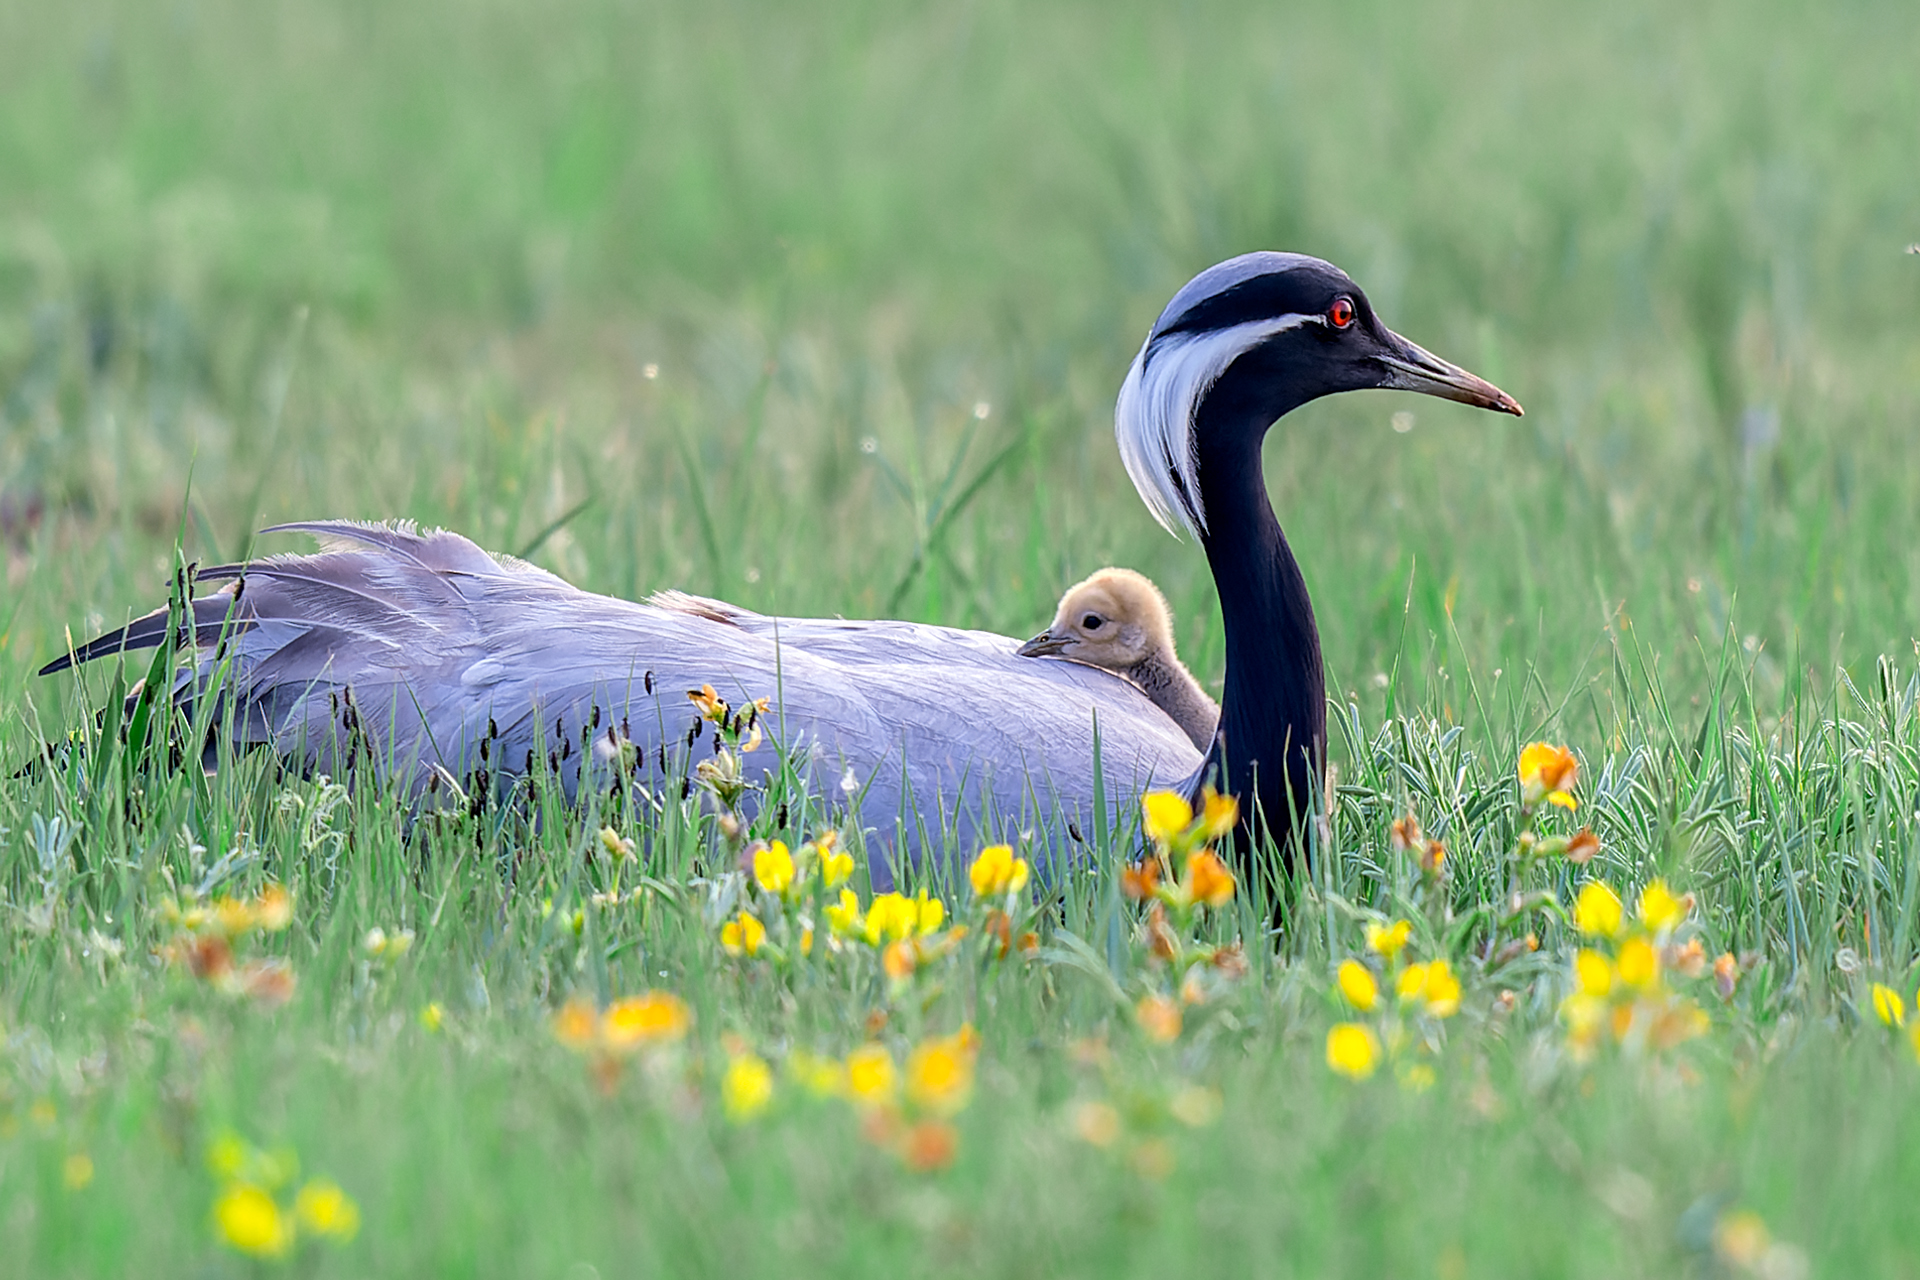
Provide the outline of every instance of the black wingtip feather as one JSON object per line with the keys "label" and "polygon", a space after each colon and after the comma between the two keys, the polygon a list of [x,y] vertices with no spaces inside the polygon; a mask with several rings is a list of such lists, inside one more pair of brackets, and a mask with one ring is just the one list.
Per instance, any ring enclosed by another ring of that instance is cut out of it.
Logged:
{"label": "black wingtip feather", "polygon": [[[39,676],[49,676],[101,657],[156,647],[164,637],[168,622],[168,611],[161,608],[126,625],[88,641],[42,667]],[[252,628],[256,620],[243,616],[231,616],[232,598],[228,592],[193,600],[195,646],[204,647],[217,644],[223,634],[238,635]]]}

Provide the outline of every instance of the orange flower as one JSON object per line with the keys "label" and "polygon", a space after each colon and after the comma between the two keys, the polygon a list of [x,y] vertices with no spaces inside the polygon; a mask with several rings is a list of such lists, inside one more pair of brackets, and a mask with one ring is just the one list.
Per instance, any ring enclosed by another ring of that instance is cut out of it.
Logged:
{"label": "orange flower", "polygon": [[952,1124],[940,1119],[928,1119],[916,1123],[907,1130],[901,1142],[900,1155],[907,1167],[917,1172],[934,1172],[949,1167],[956,1157],[959,1141],[958,1132]]}
{"label": "orange flower", "polygon": [[1544,801],[1571,810],[1578,806],[1571,792],[1577,778],[1578,761],[1568,748],[1537,741],[1523,749],[1518,764],[1518,776],[1522,791],[1523,804],[1530,808]]}
{"label": "orange flower", "polygon": [[608,1007],[601,1019],[601,1036],[609,1048],[619,1050],[649,1047],[683,1038],[692,1023],[691,1010],[677,997],[668,992],[649,991],[616,1002]]}
{"label": "orange flower", "polygon": [[689,690],[687,696],[705,720],[715,723],[721,723],[727,719],[730,709],[724,699],[720,698],[711,684],[703,684],[699,690]]}
{"label": "orange flower", "polygon": [[1390,829],[1390,840],[1393,850],[1402,853],[1411,852],[1421,847],[1422,833],[1418,820],[1411,812],[1405,816],[1393,822]]}
{"label": "orange flower", "polygon": [[556,1038],[569,1048],[578,1050],[588,1048],[598,1036],[598,1019],[592,1006],[584,1000],[576,997],[571,999],[553,1016],[553,1027]]}
{"label": "orange flower", "polygon": [[1234,877],[1217,856],[1209,851],[1202,850],[1190,856],[1187,866],[1188,888],[1192,901],[1214,908],[1224,906],[1233,896],[1235,889]]}
{"label": "orange flower", "polygon": [[1125,866],[1122,871],[1122,891],[1127,898],[1134,901],[1143,901],[1154,896],[1159,886],[1161,875],[1161,867],[1157,858],[1150,857],[1139,863]]}
{"label": "orange flower", "polygon": [[918,958],[914,942],[907,940],[899,940],[886,945],[882,953],[882,968],[889,978],[898,981],[911,977],[917,967]]}
{"label": "orange flower", "polygon": [[1583,828],[1568,840],[1565,855],[1568,861],[1578,864],[1584,864],[1592,859],[1600,850],[1601,844],[1596,834],[1589,828]]}
{"label": "orange flower", "polygon": [[1740,972],[1737,960],[1731,952],[1726,952],[1716,959],[1713,968],[1716,989],[1723,1001],[1731,1001],[1735,992]]}
{"label": "orange flower", "polygon": [[1171,1042],[1179,1037],[1182,1027],[1182,1018],[1180,1004],[1160,994],[1149,994],[1141,999],[1136,1006],[1136,1018],[1142,1028],[1151,1039],[1163,1043]]}

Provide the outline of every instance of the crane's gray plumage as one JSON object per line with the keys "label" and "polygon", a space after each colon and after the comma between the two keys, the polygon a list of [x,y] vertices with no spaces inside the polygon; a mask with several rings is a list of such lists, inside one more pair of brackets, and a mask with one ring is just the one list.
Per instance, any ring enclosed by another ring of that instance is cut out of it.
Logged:
{"label": "crane's gray plumage", "polygon": [[[633,778],[660,791],[711,752],[706,731],[689,747],[689,731],[698,718],[686,693],[707,683],[737,707],[762,696],[775,701],[764,731],[805,770],[816,795],[844,803],[849,776],[876,853],[897,846],[911,855],[950,836],[963,851],[1028,830],[1064,855],[1063,818],[1091,831],[1092,729],[1098,716],[1109,806],[1132,805],[1146,784],[1184,785],[1201,759],[1179,728],[1124,680],[1090,667],[1023,661],[1010,637],[919,624],[770,617],[675,591],[644,605],[585,592],[532,565],[488,553],[458,534],[345,521],[277,526],[315,535],[322,551],[215,568],[200,578],[229,584],[193,606],[201,659],[190,679],[203,687],[228,660],[236,746],[264,746],[315,771],[341,774],[353,749],[400,786],[419,793],[439,774],[471,788],[476,773],[508,776],[550,759],[567,789],[630,758],[641,763]],[[75,652],[77,661],[159,640],[167,625],[163,610]],[[773,765],[773,751],[747,757],[750,774]],[[891,872],[876,859],[874,875],[888,884]]]}

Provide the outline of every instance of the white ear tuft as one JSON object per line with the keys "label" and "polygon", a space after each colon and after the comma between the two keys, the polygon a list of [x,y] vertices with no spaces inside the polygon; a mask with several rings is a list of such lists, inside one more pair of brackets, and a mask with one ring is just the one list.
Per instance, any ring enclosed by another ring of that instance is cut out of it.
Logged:
{"label": "white ear tuft", "polygon": [[1239,356],[1275,335],[1321,317],[1290,313],[1213,330],[1150,336],[1137,355],[1124,382],[1116,405],[1115,428],[1122,459],[1138,492],[1158,522],[1177,536],[1184,529],[1198,538],[1206,532],[1206,515],[1199,485],[1197,444],[1194,435],[1194,414],[1202,397]]}

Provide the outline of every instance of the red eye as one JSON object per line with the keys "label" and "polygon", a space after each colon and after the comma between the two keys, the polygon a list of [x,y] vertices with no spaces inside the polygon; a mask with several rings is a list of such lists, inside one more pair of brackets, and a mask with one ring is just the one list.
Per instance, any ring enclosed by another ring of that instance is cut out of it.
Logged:
{"label": "red eye", "polygon": [[1328,321],[1336,330],[1343,330],[1351,326],[1355,315],[1353,303],[1349,298],[1342,296],[1333,302],[1327,314]]}

